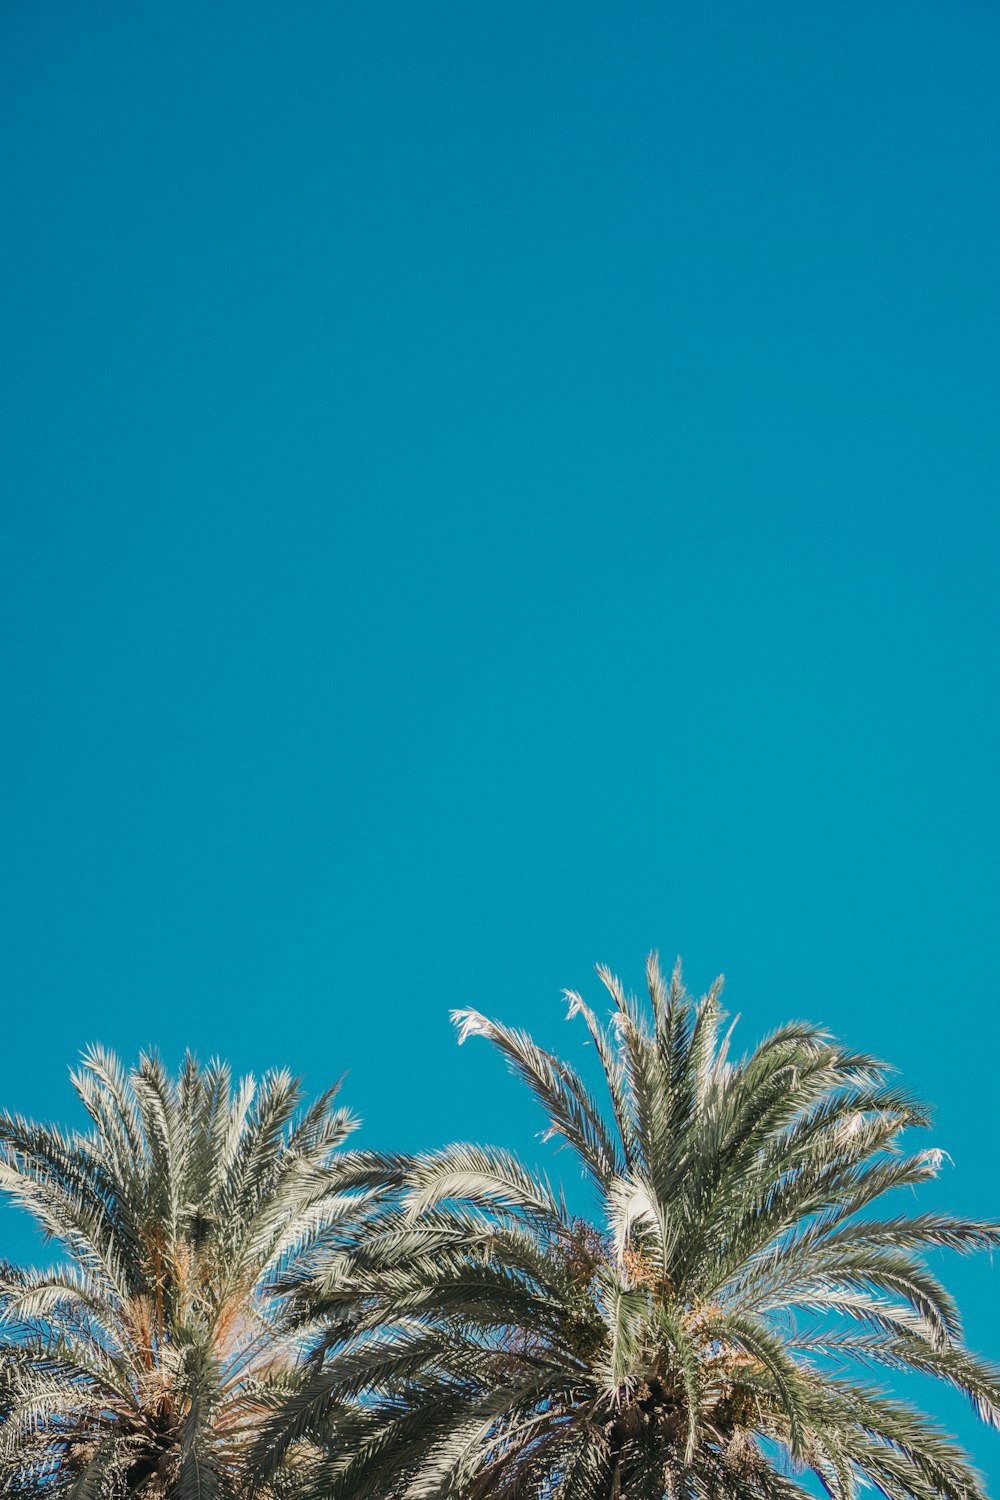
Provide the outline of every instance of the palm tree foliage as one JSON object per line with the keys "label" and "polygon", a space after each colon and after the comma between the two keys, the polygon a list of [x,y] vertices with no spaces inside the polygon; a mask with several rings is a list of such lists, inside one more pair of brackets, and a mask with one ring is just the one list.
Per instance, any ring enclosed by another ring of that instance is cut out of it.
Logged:
{"label": "palm tree foliage", "polygon": [[[72,1079],[90,1121],[89,1131],[69,1132],[0,1114],[0,1186],[27,1210],[64,1257],[51,1271],[0,1267],[0,1346],[4,1380],[0,1467],[7,1492],[107,1500],[128,1496],[225,1497],[246,1493],[245,1460],[257,1420],[290,1381],[304,1333],[292,1323],[284,1294],[327,1241],[336,1239],[386,1165],[362,1153],[337,1151],[356,1122],[327,1093],[303,1110],[298,1083],[283,1071],[233,1084],[225,1065],[199,1066],[190,1056],[176,1079],[152,1056],[127,1073],[114,1056],[94,1048]],[[287,1465],[270,1486],[277,1491],[295,1479]]]}
{"label": "palm tree foliage", "polygon": [[850,1500],[868,1482],[890,1500],[978,1500],[980,1482],[954,1441],[916,1410],[885,1392],[879,1372],[919,1371],[964,1391],[986,1423],[1000,1423],[999,1374],[964,1348],[957,1308],[927,1262],[936,1247],[970,1250],[997,1244],[998,1228],[936,1212],[878,1212],[886,1196],[932,1179],[942,1153],[903,1148],[901,1133],[928,1124],[925,1110],[892,1082],[879,1060],[849,1050],[811,1025],[789,1023],[733,1061],[718,985],[697,1003],[685,993],[678,971],[665,983],[654,957],[647,964],[649,1004],[632,1000],[608,971],[599,971],[612,999],[611,1024],[604,1027],[577,994],[568,996],[596,1051],[607,1096],[604,1108],[576,1070],[520,1033],[471,1011],[456,1014],[460,1040],[482,1034],[497,1047],[547,1111],[549,1128],[578,1158],[597,1203],[593,1223],[573,1215],[561,1194],[507,1152],[459,1144],[414,1162],[404,1203],[387,1203],[362,1237],[327,1259],[299,1300],[304,1326],[326,1319],[309,1367],[260,1431],[256,1473],[270,1474],[304,1435],[325,1436],[302,1482],[322,1496],[545,1500],[804,1500],[809,1470],[834,1500]]}

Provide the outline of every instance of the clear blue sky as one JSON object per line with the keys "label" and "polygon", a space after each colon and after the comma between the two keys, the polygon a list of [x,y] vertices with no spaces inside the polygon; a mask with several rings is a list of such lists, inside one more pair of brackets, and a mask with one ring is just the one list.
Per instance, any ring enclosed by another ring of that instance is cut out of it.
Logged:
{"label": "clear blue sky", "polygon": [[[890,1058],[939,1109],[935,1140],[955,1158],[930,1199],[997,1215],[998,633],[1000,10],[989,0],[491,3],[5,0],[1,16],[3,441],[2,982],[6,1010],[0,1100],[39,1115],[68,1117],[67,1064],[87,1041],[226,1054],[240,1068],[290,1063],[316,1088],[341,1071],[370,1141],[416,1148],[459,1135],[506,1141],[535,1156],[538,1122],[484,1047],[455,1050],[446,1011],[468,1003],[532,1027],[549,1045],[578,1046],[558,999],[604,959],[637,985],[646,948],[682,953],[695,988],[724,968],[746,1041],[789,1014],[811,1017]],[[997,1268],[956,1264],[973,1342],[1000,1355]],[[1000,1444],[945,1405],[984,1467],[1000,1474]]]}

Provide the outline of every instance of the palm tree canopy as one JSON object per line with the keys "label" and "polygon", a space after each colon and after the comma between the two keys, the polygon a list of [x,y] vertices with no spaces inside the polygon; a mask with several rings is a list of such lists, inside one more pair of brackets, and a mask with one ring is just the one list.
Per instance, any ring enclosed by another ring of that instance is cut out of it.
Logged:
{"label": "palm tree canopy", "polygon": [[294,1284],[383,1175],[384,1161],[339,1149],[356,1123],[330,1091],[303,1110],[298,1083],[285,1071],[233,1083],[224,1064],[201,1067],[190,1055],[176,1078],[153,1055],[128,1072],[112,1054],[93,1048],[71,1080],[91,1122],[87,1132],[69,1132],[0,1114],[0,1188],[27,1210],[65,1258],[47,1272],[0,1267],[0,1341],[4,1378],[0,1455],[9,1490],[27,1495],[65,1494],[102,1500],[120,1496],[224,1497],[244,1492],[244,1454],[263,1405],[280,1391],[297,1357],[302,1335],[291,1328],[280,1289]]}
{"label": "palm tree canopy", "polygon": [[350,1336],[328,1338],[323,1371],[297,1399],[291,1428],[271,1422],[259,1447],[273,1462],[292,1433],[317,1428],[332,1392],[358,1393],[360,1403],[345,1422],[343,1407],[314,1480],[323,1495],[581,1500],[804,1500],[803,1473],[810,1469],[833,1500],[851,1500],[865,1481],[891,1500],[981,1500],[980,1482],[956,1444],[931,1421],[872,1381],[872,1371],[920,1371],[960,1389],[990,1425],[1000,1422],[999,1374],[964,1348],[958,1311],[926,1260],[936,1246],[966,1251],[998,1243],[998,1227],[933,1212],[878,1214],[885,1196],[934,1177],[941,1152],[903,1149],[902,1132],[928,1124],[926,1111],[888,1078],[886,1066],[803,1023],[783,1025],[749,1053],[732,1061],[718,984],[697,1003],[685,993],[678,970],[666,983],[653,956],[647,964],[648,1002],[640,1006],[606,970],[599,971],[613,1001],[610,1025],[605,1028],[577,994],[568,997],[597,1051],[607,1093],[603,1108],[576,1070],[516,1031],[468,1010],[455,1015],[461,1039],[482,1034],[498,1048],[548,1113],[549,1133],[568,1143],[587,1175],[599,1209],[592,1223],[575,1216],[547,1180],[498,1149],[454,1145],[414,1164],[406,1206],[390,1208],[353,1253],[331,1263],[321,1289],[329,1308],[367,1307]]}

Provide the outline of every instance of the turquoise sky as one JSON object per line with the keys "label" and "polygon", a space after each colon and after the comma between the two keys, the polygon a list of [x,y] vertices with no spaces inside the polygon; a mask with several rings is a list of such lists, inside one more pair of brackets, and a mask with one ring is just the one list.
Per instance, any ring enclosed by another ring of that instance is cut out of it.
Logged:
{"label": "turquoise sky", "polygon": [[[238,1068],[290,1063],[316,1088],[343,1071],[369,1141],[415,1147],[467,1135],[541,1154],[535,1117],[484,1047],[455,1050],[446,1012],[468,1003],[530,1026],[549,1045],[580,1047],[558,999],[604,959],[637,985],[648,947],[681,954],[698,989],[724,968],[745,1041],[791,1014],[813,1018],[891,1059],[939,1109],[934,1139],[955,1158],[926,1200],[998,1215],[996,1104],[998,868],[998,528],[1000,11],[991,0],[575,4],[209,0],[6,0],[1,13],[3,442],[2,981],[6,1007],[0,1100],[38,1115],[70,1117],[66,1066],[87,1041],[226,1054]],[[999,1270],[963,1261],[951,1270],[975,1344],[1000,1355]],[[940,1400],[986,1470],[1000,1474],[1000,1443]]]}

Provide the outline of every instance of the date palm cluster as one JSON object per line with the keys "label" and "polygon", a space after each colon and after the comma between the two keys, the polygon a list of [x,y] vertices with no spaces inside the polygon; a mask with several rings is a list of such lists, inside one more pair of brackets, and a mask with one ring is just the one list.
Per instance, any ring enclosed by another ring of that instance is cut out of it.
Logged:
{"label": "date palm cluster", "polygon": [[852,1500],[865,1488],[892,1500],[984,1500],[983,1484],[952,1437],[891,1389],[893,1376],[921,1373],[963,1392],[986,1424],[1000,1426],[1000,1373],[966,1349],[957,1308],[929,1264],[937,1249],[976,1250],[1000,1243],[998,1226],[923,1210],[902,1193],[935,1176],[942,1153],[908,1145],[928,1116],[874,1058],[852,1051],[813,1026],[789,1023],[736,1056],[717,987],[696,1001],[651,958],[641,1004],[601,969],[612,1005],[605,1023],[575,994],[568,996],[594,1053],[599,1095],[575,1068],[516,1031],[470,1011],[455,1015],[460,1037],[485,1036],[526,1084],[585,1174],[592,1212],[582,1217],[548,1179],[501,1148],[461,1144],[413,1158],[355,1150],[346,1144],[356,1122],[330,1092],[305,1106],[297,1082],[281,1071],[235,1084],[225,1066],[188,1060],[174,1077],[151,1055],[130,1070],[100,1048],[87,1053],[72,1080],[90,1123],[75,1132],[0,1114],[0,1190],[30,1213],[56,1254],[48,1271],[0,1264],[0,1492],[28,1500],[244,1500],[725,1500]]}

